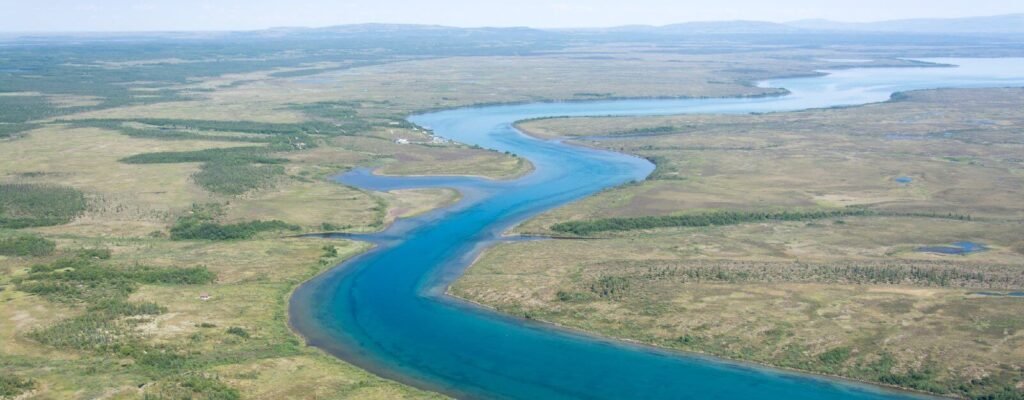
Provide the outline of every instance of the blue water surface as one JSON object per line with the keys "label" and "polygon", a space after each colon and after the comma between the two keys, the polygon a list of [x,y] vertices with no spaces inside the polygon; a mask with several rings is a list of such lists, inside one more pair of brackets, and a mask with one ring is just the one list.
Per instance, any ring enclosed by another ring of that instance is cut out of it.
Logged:
{"label": "blue water surface", "polygon": [[980,296],[989,297],[1024,297],[1024,292],[973,292],[969,294]]}
{"label": "blue water surface", "polygon": [[987,247],[980,243],[965,241],[960,241],[948,246],[927,246],[918,248],[918,252],[925,252],[954,255],[966,255],[987,250]]}
{"label": "blue water surface", "polygon": [[943,87],[1024,86],[1024,59],[957,59],[935,61],[960,65],[956,68],[889,68],[841,70],[819,77],[767,81],[761,85],[789,88],[791,94],[781,97],[730,99],[627,100],[574,103],[544,103],[457,109],[412,116],[410,120],[444,137],[526,157],[537,169],[525,177],[505,182],[463,177],[380,177],[361,169],[339,177],[342,183],[378,190],[418,187],[452,187],[464,192],[463,200],[450,207],[396,223],[385,232],[365,238],[378,246],[299,287],[290,302],[290,323],[311,344],[380,375],[461,398],[570,399],[895,399],[915,396],[872,386],[673,352],[596,337],[502,314],[446,296],[445,290],[485,247],[502,240],[502,232],[532,216],[610,187],[645,178],[654,167],[640,158],[525,137],[511,126],[517,120],[550,116],[624,115],[776,112],[886,101],[895,91]]}

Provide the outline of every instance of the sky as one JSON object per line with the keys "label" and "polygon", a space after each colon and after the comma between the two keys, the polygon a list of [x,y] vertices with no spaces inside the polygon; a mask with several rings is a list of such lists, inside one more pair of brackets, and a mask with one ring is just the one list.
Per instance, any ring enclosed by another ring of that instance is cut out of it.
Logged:
{"label": "sky", "polygon": [[428,1],[388,0],[0,0],[0,32],[36,32],[250,30],[288,26],[315,27],[368,22],[432,24],[471,27],[487,26],[574,27],[597,27],[636,24],[659,25],[691,21],[732,20],[742,19],[780,22],[816,18],[855,22],[910,18],[953,17],[1024,13],[1024,1],[1018,0],[658,0],[434,0]]}

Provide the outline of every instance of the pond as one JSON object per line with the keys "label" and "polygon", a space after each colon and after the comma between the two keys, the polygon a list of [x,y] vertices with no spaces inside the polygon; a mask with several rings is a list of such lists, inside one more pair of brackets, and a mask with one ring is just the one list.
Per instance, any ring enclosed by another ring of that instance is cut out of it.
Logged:
{"label": "pond", "polygon": [[943,254],[956,255],[966,255],[987,250],[987,247],[982,244],[968,241],[960,241],[950,245],[940,246],[926,246],[918,248],[917,251],[922,252]]}

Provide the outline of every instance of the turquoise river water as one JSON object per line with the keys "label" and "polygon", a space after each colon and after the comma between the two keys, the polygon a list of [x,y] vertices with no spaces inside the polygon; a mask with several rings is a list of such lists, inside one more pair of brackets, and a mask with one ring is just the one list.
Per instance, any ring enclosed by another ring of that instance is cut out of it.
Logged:
{"label": "turquoise river water", "polygon": [[790,95],[758,98],[628,100],[491,106],[440,111],[410,117],[410,121],[433,130],[439,136],[502,151],[510,151],[530,160],[536,168],[531,174],[508,182],[464,177],[380,177],[366,170],[355,170],[338,177],[338,182],[373,190],[427,187],[452,187],[464,193],[461,201],[452,206],[395,223],[382,233],[358,237],[378,244],[373,250],[348,261],[297,288],[290,302],[290,324],[313,345],[384,377],[460,398],[542,399],[899,399],[919,396],[874,386],[664,350],[611,340],[505,315],[447,296],[445,290],[485,247],[504,240],[501,233],[530,217],[610,187],[645,178],[654,166],[636,157],[529,138],[513,128],[513,122],[530,118],[560,116],[778,112],[886,101],[893,92],[926,88],[1024,86],[1024,59],[945,59],[928,60],[958,65],[954,68],[871,68],[830,71],[824,76],[766,81],[760,85],[789,89]]}

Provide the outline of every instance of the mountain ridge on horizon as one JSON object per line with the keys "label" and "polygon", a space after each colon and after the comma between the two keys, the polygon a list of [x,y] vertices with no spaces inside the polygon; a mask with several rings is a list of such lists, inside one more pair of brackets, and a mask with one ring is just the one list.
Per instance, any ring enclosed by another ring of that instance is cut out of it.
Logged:
{"label": "mountain ridge on horizon", "polygon": [[879,32],[936,33],[1024,33],[1024,13],[948,18],[916,18],[883,20],[867,22],[848,22],[825,19],[806,19],[784,22],[776,22],[746,19],[711,21],[689,21],[662,25],[630,24],[605,27],[539,28],[526,26],[478,27],[458,27],[435,24],[378,23],[373,22],[315,27],[277,27],[247,32],[283,30],[322,31],[338,31],[353,32],[357,30],[372,31],[416,28],[433,30],[502,31],[518,30],[548,32],[602,32],[678,33],[803,33],[838,32]]}
{"label": "mountain ridge on horizon", "polygon": [[606,27],[538,28],[525,26],[479,27],[459,27],[436,24],[390,23],[371,22],[314,27],[284,26],[253,30],[197,31],[163,31],[117,32],[0,32],[0,36],[17,37],[132,35],[144,36],[166,34],[173,34],[186,37],[221,36],[283,36],[297,34],[336,34],[433,32],[438,33],[503,33],[516,32],[528,34],[577,33],[623,33],[669,35],[763,34],[892,33],[923,34],[1024,34],[1024,13],[1014,13],[988,16],[949,18],[920,18],[885,20],[870,22],[846,22],[823,19],[805,19],[786,22],[776,22],[742,19],[718,21],[695,21],[658,25],[631,24]]}

